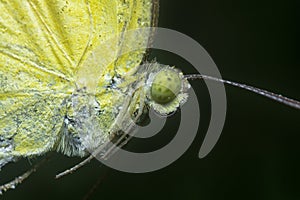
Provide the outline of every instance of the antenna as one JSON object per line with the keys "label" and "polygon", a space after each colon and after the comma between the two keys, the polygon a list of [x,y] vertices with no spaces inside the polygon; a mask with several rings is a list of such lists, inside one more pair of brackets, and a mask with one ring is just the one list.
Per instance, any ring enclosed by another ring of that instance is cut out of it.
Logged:
{"label": "antenna", "polygon": [[219,82],[230,85],[247,90],[263,96],[278,102],[289,106],[298,109],[300,109],[300,102],[296,100],[282,96],[283,95],[273,93],[266,90],[265,90],[251,86],[244,84],[239,83],[221,79],[205,75],[197,74],[192,74],[188,75],[184,75],[184,78],[191,80],[199,79],[210,80],[214,81]]}

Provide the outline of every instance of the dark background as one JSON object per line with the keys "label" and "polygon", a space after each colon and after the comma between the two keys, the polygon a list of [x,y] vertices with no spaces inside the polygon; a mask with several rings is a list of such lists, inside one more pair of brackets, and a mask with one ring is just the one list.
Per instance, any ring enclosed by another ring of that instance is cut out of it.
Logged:
{"label": "dark background", "polygon": [[[81,160],[77,158],[68,158],[61,155],[55,154],[46,166],[42,167],[25,182],[15,189],[4,194],[2,199],[82,199],[99,179],[100,183],[91,195],[89,199],[216,199],[300,199],[300,168],[299,125],[300,111],[285,106],[254,94],[236,88],[226,87],[228,108],[226,122],[220,139],[211,153],[202,160],[197,157],[210,118],[209,97],[205,84],[200,81],[192,83],[199,97],[201,112],[200,130],[193,144],[183,156],[171,165],[159,171],[143,174],[131,174],[116,171],[100,165],[99,161],[93,161],[74,173],[58,180],[54,180],[54,174],[70,167]],[[168,0],[161,0],[159,26],[174,29],[188,35],[198,41],[208,52],[214,60],[224,78],[241,82],[267,89],[300,100],[299,57],[299,3],[293,1],[249,0],[245,1],[235,0],[228,1],[214,0],[205,1],[191,0],[180,1]],[[152,57],[157,57],[158,62],[179,66],[186,74],[194,71],[183,59],[165,52],[153,51]],[[175,130],[174,125],[179,119],[180,114],[178,113],[168,120],[167,126],[157,139],[149,142],[146,146],[157,145],[160,141],[163,145],[171,139],[170,133]],[[9,165],[1,172],[6,178],[21,174],[25,169],[30,167],[29,161],[25,160],[16,165]],[[137,141],[133,141],[130,145],[138,147],[143,145]]]}

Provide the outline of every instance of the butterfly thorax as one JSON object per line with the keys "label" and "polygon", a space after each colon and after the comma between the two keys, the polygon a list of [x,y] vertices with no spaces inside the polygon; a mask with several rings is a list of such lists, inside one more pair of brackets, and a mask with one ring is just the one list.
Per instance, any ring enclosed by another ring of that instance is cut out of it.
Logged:
{"label": "butterfly thorax", "polygon": [[137,121],[144,110],[144,105],[145,99],[143,91],[144,87],[136,87],[144,85],[145,81],[144,75],[140,74],[139,78],[128,77],[125,79],[114,77],[105,85],[100,88],[96,94],[91,93],[90,94],[86,88],[78,89],[69,97],[63,103],[66,108],[66,112],[63,125],[61,131],[61,137],[58,141],[57,147],[57,151],[69,156],[84,156],[91,152],[95,151],[99,148],[103,148],[103,154],[106,150],[105,145],[111,141],[115,137],[128,132]]}

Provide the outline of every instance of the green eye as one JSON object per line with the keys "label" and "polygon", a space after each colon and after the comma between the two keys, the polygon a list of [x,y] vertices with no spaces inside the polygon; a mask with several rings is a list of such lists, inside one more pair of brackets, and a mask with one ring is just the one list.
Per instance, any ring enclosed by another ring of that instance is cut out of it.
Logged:
{"label": "green eye", "polygon": [[160,104],[166,104],[170,102],[176,98],[181,89],[181,80],[177,72],[173,70],[169,69],[170,70],[163,70],[157,73],[152,83],[151,88],[151,96],[154,101]]}

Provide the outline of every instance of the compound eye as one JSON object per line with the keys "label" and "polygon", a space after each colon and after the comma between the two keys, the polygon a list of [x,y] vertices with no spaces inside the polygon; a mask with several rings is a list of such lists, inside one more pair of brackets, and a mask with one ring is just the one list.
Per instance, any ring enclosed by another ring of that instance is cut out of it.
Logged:
{"label": "compound eye", "polygon": [[179,93],[181,89],[182,82],[179,76],[178,72],[175,72],[177,71],[170,69],[166,69],[168,70],[162,70],[156,74],[156,75],[153,80],[151,87],[151,96],[153,100],[157,103],[161,104],[165,104],[169,103],[175,99]]}

